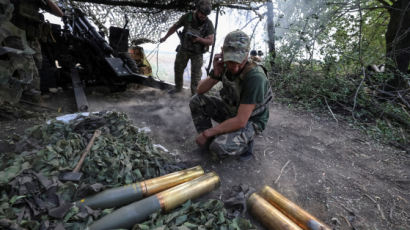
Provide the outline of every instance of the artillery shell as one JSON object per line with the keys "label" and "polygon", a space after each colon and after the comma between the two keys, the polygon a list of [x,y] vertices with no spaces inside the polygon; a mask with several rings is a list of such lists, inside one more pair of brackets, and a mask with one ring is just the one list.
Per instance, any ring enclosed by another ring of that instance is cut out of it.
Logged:
{"label": "artillery shell", "polygon": [[204,175],[196,179],[191,181],[169,189],[157,194],[158,200],[160,201],[162,210],[167,211],[171,210],[176,207],[191,199],[198,197],[213,190],[219,185],[220,181],[219,176],[215,172],[211,172]]}
{"label": "artillery shell", "polygon": [[204,172],[201,166],[197,166],[191,168],[169,174],[155,178],[127,185],[120,187],[109,189],[99,193],[76,202],[77,205],[86,205],[94,209],[102,209],[115,207],[119,207],[133,202],[139,200],[144,197],[149,196],[156,193],[172,187],[194,179],[204,174]]}
{"label": "artillery shell", "polygon": [[279,210],[296,223],[300,227],[305,230],[330,230],[330,228],[313,216],[288,199],[272,188],[268,186],[266,186],[261,190],[260,194],[264,199]]}
{"label": "artillery shell", "polygon": [[211,191],[219,185],[219,177],[214,173],[208,173],[196,179],[184,183],[144,199],[125,206],[113,212],[94,222],[88,229],[93,230],[118,229],[119,228],[130,228],[135,224],[144,220],[151,214],[161,209],[165,211],[168,211],[182,204],[188,200],[198,197],[206,193]]}
{"label": "artillery shell", "polygon": [[254,192],[249,198],[247,202],[248,208],[253,215],[262,222],[263,225],[269,229],[276,230],[274,229],[289,230],[302,230],[301,228],[277,209],[259,195]]}

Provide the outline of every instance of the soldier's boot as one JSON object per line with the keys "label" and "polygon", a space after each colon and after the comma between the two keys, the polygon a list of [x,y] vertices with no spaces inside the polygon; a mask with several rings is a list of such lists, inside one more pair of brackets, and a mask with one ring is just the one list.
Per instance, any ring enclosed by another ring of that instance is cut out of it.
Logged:
{"label": "soldier's boot", "polygon": [[244,162],[247,161],[251,160],[253,156],[253,150],[254,140],[253,140],[248,143],[248,147],[247,151],[239,156],[239,160]]}
{"label": "soldier's boot", "polygon": [[170,90],[169,89],[168,94],[173,95],[179,93],[183,92],[182,91],[182,89],[179,89],[175,88]]}

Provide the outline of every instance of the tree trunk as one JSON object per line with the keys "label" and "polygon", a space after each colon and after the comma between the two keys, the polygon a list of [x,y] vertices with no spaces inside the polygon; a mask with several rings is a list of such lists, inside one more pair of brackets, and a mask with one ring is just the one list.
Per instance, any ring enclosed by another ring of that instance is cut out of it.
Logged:
{"label": "tree trunk", "polygon": [[269,57],[271,68],[274,72],[275,68],[275,64],[274,61],[276,56],[275,47],[275,31],[273,17],[274,17],[273,12],[273,5],[272,0],[269,0],[267,3],[267,25],[268,39],[269,53]]}
{"label": "tree trunk", "polygon": [[[393,66],[388,66],[397,70],[402,73],[407,73],[410,61],[410,0],[398,0],[388,9],[390,17],[386,33],[386,56],[389,60],[393,61]],[[399,72],[392,83],[393,87],[398,87],[403,86],[403,79]]]}

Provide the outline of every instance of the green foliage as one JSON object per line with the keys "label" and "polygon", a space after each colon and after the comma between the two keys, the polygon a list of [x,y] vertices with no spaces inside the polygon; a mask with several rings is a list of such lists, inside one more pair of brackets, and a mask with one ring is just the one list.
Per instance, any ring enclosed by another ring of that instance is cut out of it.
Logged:
{"label": "green foliage", "polygon": [[388,85],[399,85],[409,81],[408,76],[402,76],[402,81],[397,83],[397,73],[387,72],[382,73],[366,72],[364,67],[374,64],[378,65],[383,63],[387,66],[395,66],[392,62],[386,59],[386,52],[385,35],[389,18],[389,12],[382,7],[380,1],[374,0],[369,1],[361,0],[342,0],[326,1],[316,0],[310,1],[288,0],[279,5],[280,14],[285,16],[278,19],[277,26],[282,27],[288,27],[284,33],[281,27],[277,31],[275,67],[271,79],[272,85],[276,92],[278,99],[292,106],[301,106],[308,109],[318,108],[322,110],[329,111],[354,123],[359,127],[363,127],[368,134],[377,139],[386,142],[395,143],[405,147],[409,144],[410,122],[407,99],[400,99],[397,93]]}
{"label": "green foliage", "polygon": [[283,60],[279,52],[275,63],[279,66],[276,73],[270,77],[271,84],[276,94],[277,99],[285,103],[301,107],[305,109],[319,109],[327,111],[331,108],[332,112],[340,117],[339,120],[344,118],[349,119],[359,127],[363,127],[368,134],[376,139],[389,143],[396,143],[402,146],[409,145],[410,121],[410,117],[404,106],[393,99],[384,98],[377,90],[377,87],[384,84],[392,79],[393,75],[390,73],[378,73],[371,76],[366,76],[366,80],[364,79],[360,69],[356,69],[356,74],[346,75],[339,75],[344,70],[339,68],[341,65],[335,60],[329,59],[324,62],[306,66],[302,64],[293,64],[287,69],[283,67]]}
{"label": "green foliage", "polygon": [[384,142],[391,143],[400,142],[398,143],[404,142],[404,144],[406,140],[404,140],[406,137],[405,130],[398,124],[392,124],[390,121],[386,120],[377,119],[375,123],[371,126],[365,128],[364,131],[369,135],[375,139],[376,139],[380,140]]}

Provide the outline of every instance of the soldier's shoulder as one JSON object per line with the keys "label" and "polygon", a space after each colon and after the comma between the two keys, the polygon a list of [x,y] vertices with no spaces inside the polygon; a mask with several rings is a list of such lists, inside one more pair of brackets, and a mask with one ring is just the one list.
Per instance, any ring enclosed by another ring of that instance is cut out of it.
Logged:
{"label": "soldier's shoulder", "polygon": [[212,26],[213,26],[213,22],[208,18],[206,18],[206,23]]}
{"label": "soldier's shoulder", "polygon": [[188,20],[190,16],[191,12],[189,12],[184,14],[180,17],[179,21],[188,21]]}
{"label": "soldier's shoulder", "polygon": [[257,63],[256,62],[254,67],[248,72],[246,77],[249,78],[255,79],[259,79],[266,80],[266,74],[265,69],[261,64]]}

